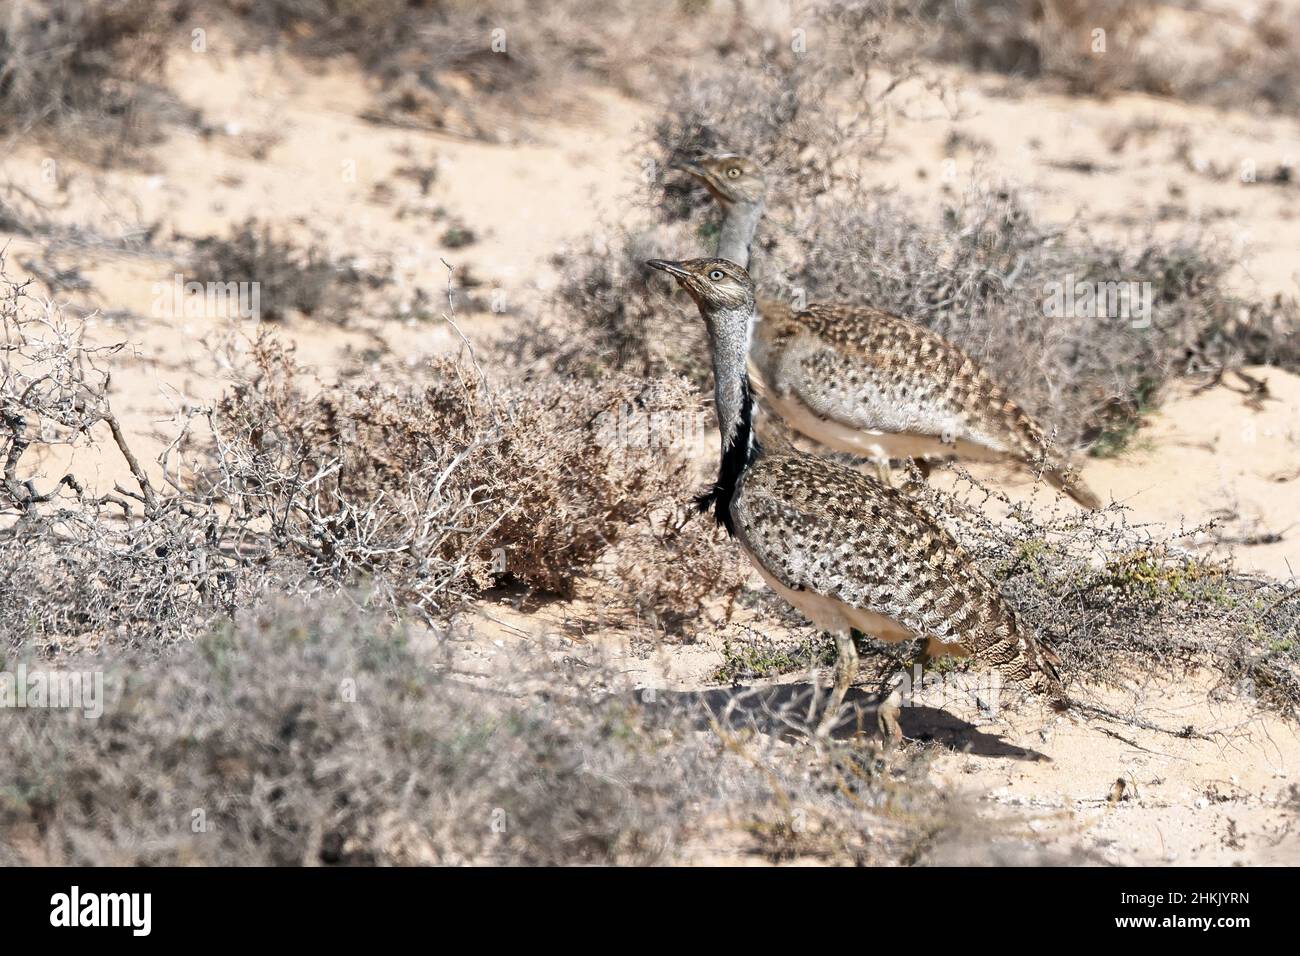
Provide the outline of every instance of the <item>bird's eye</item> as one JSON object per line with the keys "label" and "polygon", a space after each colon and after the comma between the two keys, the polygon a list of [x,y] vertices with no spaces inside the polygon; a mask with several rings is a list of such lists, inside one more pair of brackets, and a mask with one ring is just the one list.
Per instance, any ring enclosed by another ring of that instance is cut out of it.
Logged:
{"label": "bird's eye", "polygon": [[709,278],[713,281],[721,281],[724,277],[724,273],[720,270],[714,269],[709,274]]}
{"label": "bird's eye", "polygon": [[734,166],[727,169],[726,174],[729,178],[737,178],[740,176],[741,172],[740,168]]}

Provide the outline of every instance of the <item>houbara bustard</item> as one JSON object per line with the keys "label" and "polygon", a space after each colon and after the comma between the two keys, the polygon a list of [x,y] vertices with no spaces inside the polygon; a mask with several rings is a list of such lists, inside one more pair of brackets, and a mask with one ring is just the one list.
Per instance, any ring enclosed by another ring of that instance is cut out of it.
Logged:
{"label": "houbara bustard", "polygon": [[[707,327],[715,385],[715,402],[721,438],[721,460],[716,484],[700,499],[701,509],[712,509],[771,587],[819,627],[834,634],[837,651],[833,692],[817,729],[823,735],[830,731],[859,666],[852,629],[892,642],[926,637],[928,655],[973,655],[977,663],[995,668],[1006,681],[1028,685],[1061,704],[1065,699],[1049,657],[950,534],[904,494],[848,466],[797,452],[763,453],[756,439],[747,358],[755,315],[754,286],[746,270],[728,260],[713,258],[682,261],[649,260],[648,265],[671,275],[694,299]],[[899,737],[896,721],[888,729]]]}
{"label": "houbara bustard", "polygon": [[[1033,470],[1086,508],[1099,508],[1102,502],[1050,448],[1043,429],[990,374],[961,349],[924,326],[869,306],[814,304],[800,311],[778,301],[760,300],[751,353],[751,367],[759,399],[792,428],[826,447],[867,457],[887,476],[887,460],[912,458],[923,464],[927,459],[959,458],[974,461],[1014,461]],[[678,166],[704,183],[724,211],[716,255],[748,269],[753,238],[764,208],[768,187],[760,166],[736,154],[722,154]]]}

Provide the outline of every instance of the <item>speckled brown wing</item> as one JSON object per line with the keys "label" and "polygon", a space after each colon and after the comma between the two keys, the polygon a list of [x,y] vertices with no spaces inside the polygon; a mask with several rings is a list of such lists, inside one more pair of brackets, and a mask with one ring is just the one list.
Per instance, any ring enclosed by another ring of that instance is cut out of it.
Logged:
{"label": "speckled brown wing", "polygon": [[816,417],[865,432],[932,437],[955,452],[983,449],[1043,469],[1045,477],[1087,507],[1096,508],[1102,503],[1069,470],[1062,458],[1049,452],[1043,429],[974,358],[929,329],[878,309],[864,306],[814,305],[800,312],[765,300],[755,348],[765,387],[779,393],[790,393]]}
{"label": "speckled brown wing", "polygon": [[760,456],[745,473],[730,510],[737,533],[751,557],[782,585],[794,592],[810,592],[892,620],[913,634],[937,641],[951,652],[972,654],[978,663],[998,670],[1006,681],[1028,684],[1057,698],[1061,692],[1050,661],[999,593],[950,534],[903,494],[855,470],[824,459],[803,455]]}

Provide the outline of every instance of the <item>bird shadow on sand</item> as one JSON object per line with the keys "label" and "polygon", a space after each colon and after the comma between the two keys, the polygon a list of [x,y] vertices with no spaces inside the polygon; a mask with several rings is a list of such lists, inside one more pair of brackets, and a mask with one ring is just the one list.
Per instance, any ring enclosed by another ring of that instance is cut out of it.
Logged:
{"label": "bird shadow on sand", "polygon": [[[714,723],[729,730],[753,729],[791,742],[806,739],[816,724],[827,694],[805,681],[785,684],[721,687],[698,691],[654,690],[653,696],[641,691],[642,707],[685,708],[696,714],[695,721],[698,729],[711,729]],[[1011,744],[995,732],[977,726],[943,709],[922,705],[904,706],[897,716],[900,727],[907,740],[934,743],[952,750],[973,755],[1032,761],[1051,759],[1041,752]],[[876,694],[855,686],[847,695],[840,720],[832,732],[834,739],[847,740],[859,734],[880,739],[878,708],[881,698]],[[810,716],[810,704],[816,692],[817,707]]]}

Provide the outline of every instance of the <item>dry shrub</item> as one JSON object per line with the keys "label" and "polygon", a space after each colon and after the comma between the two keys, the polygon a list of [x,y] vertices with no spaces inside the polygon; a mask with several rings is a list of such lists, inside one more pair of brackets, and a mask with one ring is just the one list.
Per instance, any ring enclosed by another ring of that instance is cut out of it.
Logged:
{"label": "dry shrub", "polygon": [[[956,495],[925,485],[915,491],[931,513],[950,526],[1031,627],[1060,655],[1068,679],[1100,682],[1141,694],[1145,678],[1177,679],[1196,669],[1209,669],[1225,693],[1246,695],[1290,717],[1300,713],[1300,585],[1237,571],[1230,559],[1198,553],[1185,544],[1199,537],[1204,528],[1175,531],[1132,524],[1125,508],[1118,504],[1084,514],[1068,506],[1041,516],[965,475]],[[1002,521],[989,517],[998,511],[1007,515]]]}
{"label": "dry shrub", "polygon": [[[895,85],[913,74],[914,62],[890,40],[909,16],[884,0],[863,0],[859,2],[802,4],[791,12],[797,40],[750,26],[742,42],[728,47],[724,55],[676,76],[664,101],[666,110],[650,131],[644,150],[664,170],[703,153],[736,151],[762,164],[769,178],[771,204],[792,204],[829,191],[839,182],[852,180],[877,153],[887,134],[887,117],[882,105]],[[702,186],[686,175],[669,173],[652,181],[648,201],[667,221],[690,218],[711,202]]]}
{"label": "dry shrub", "polygon": [[[597,573],[611,547],[626,539],[642,547],[662,532],[650,523],[697,490],[684,443],[639,438],[643,419],[670,435],[700,429],[699,398],[679,380],[617,376],[598,382],[549,380],[495,388],[470,364],[443,358],[418,371],[419,385],[387,373],[388,384],[322,386],[296,366],[291,354],[265,333],[255,341],[225,397],[213,409],[193,409],[181,434],[158,456],[163,482],[139,461],[108,400],[107,351],[84,345],[82,329],[52,306],[31,304],[14,284],[0,311],[0,460],[5,468],[0,489],[0,630],[12,644],[112,639],[153,643],[187,636],[269,592],[327,592],[367,578],[374,600],[432,617],[455,610],[467,599],[508,580],[551,594],[571,594],[578,580]],[[41,476],[38,455],[73,442],[115,455],[132,479],[109,490],[90,490],[76,473],[56,479]]]}
{"label": "dry shrub", "polygon": [[278,322],[293,312],[343,325],[358,310],[367,292],[383,288],[389,280],[387,275],[363,272],[353,262],[336,258],[318,240],[302,245],[276,233],[270,224],[250,219],[235,227],[228,238],[208,237],[195,240],[190,277],[195,281],[217,285],[229,283],[257,283],[259,292],[259,319]]}
{"label": "dry shrub", "polygon": [[928,0],[916,10],[924,28],[915,37],[918,52],[937,59],[967,63],[976,69],[1055,81],[1073,93],[1105,95],[1125,89],[1250,109],[1262,102],[1277,110],[1293,113],[1300,104],[1296,79],[1300,74],[1300,35],[1285,4],[1271,1],[1248,19],[1229,9],[1184,9],[1177,17],[1161,16],[1155,6],[1134,0],[993,0],[974,4],[963,0]]}
{"label": "dry shrub", "polygon": [[128,526],[108,516],[104,508],[65,508],[46,519],[20,523],[0,532],[0,637],[7,644],[47,647],[54,651],[73,646],[73,637],[95,644],[106,639],[122,645],[156,645],[204,632],[214,617],[228,612],[235,602],[238,584],[256,575],[251,571],[244,574],[213,545],[214,522],[184,514],[175,506],[151,520]]}
{"label": "dry shrub", "polygon": [[[284,605],[224,626],[158,664],[127,657],[106,669],[107,713],[96,722],[73,713],[21,712],[5,724],[7,759],[0,812],[5,862],[123,865],[186,864],[255,865],[653,862],[668,850],[694,775],[670,782],[633,715],[616,706],[564,706],[483,693],[414,655],[402,635],[336,601],[325,605]],[[208,825],[194,832],[195,813]],[[707,749],[694,744],[697,760]]]}
{"label": "dry shrub", "polygon": [[274,543],[306,554],[316,575],[347,580],[358,574],[379,575],[404,603],[439,610],[507,575],[537,590],[566,595],[615,541],[663,502],[682,494],[684,459],[622,442],[616,425],[629,408],[662,416],[691,415],[698,402],[681,383],[618,377],[599,383],[551,380],[498,391],[466,365],[444,358],[420,370],[421,387],[368,386],[317,390],[294,365],[291,354],[264,336],[252,348],[252,373],[230,391],[213,416],[222,496],[230,496],[248,516],[268,519]]}
{"label": "dry shrub", "polygon": [[[36,641],[55,643],[74,636],[144,642],[188,636],[204,629],[213,615],[228,610],[241,588],[247,589],[263,573],[223,546],[237,531],[228,514],[172,485],[175,468],[163,468],[164,485],[155,484],[133,450],[110,404],[108,358],[120,347],[94,347],[84,343],[84,328],[49,303],[37,304],[25,298],[24,287],[5,280],[0,257],[0,459],[4,468],[0,493],[0,633],[10,645]],[[55,478],[42,473],[40,458],[64,447],[104,448],[130,477],[107,490],[91,490],[75,472]]]}
{"label": "dry shrub", "polygon": [[[238,8],[251,22],[285,32],[300,52],[330,56],[350,54],[379,81],[382,91],[368,119],[491,140],[515,137],[529,116],[557,113],[578,104],[574,79],[589,78],[629,91],[651,87],[662,73],[662,64],[688,52],[704,51],[719,43],[718,12],[688,0],[664,9],[631,0],[571,0],[541,5],[520,0],[417,0],[367,0],[271,0]],[[735,28],[732,15],[722,17],[727,34]]]}
{"label": "dry shrub", "polygon": [[163,120],[188,118],[159,86],[168,45],[168,33],[180,8],[174,0],[13,0],[0,14],[0,132],[19,133],[32,129],[54,132],[66,141],[76,140],[78,156],[107,162],[157,139]]}
{"label": "dry shrub", "polygon": [[962,845],[1032,850],[1037,842],[1023,824],[994,831],[960,801],[924,782],[925,759],[883,762],[865,745],[789,747],[770,728],[798,710],[771,714],[756,704],[661,691],[652,702],[601,688],[625,686],[619,674],[597,658],[578,668],[540,641],[515,642],[491,690],[465,682],[442,657],[415,651],[417,634],[358,611],[354,601],[274,602],[156,660],[131,652],[111,663],[91,658],[68,665],[103,673],[105,713],[95,720],[73,710],[14,709],[0,728],[6,759],[0,772],[0,862],[5,864],[190,865],[546,864],[689,862],[727,845],[739,856],[875,864],[923,861]]}

